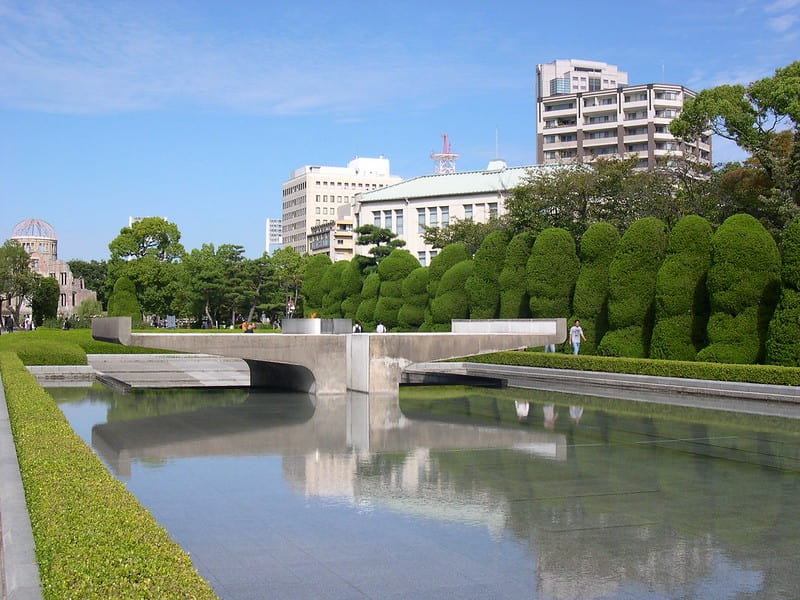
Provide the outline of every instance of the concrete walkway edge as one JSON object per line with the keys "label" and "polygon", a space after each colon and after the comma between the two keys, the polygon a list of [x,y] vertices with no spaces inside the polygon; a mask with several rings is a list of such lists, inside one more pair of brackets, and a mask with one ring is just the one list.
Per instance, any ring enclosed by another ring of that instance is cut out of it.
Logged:
{"label": "concrete walkway edge", "polygon": [[21,479],[15,446],[12,435],[2,380],[0,378],[0,530],[2,534],[2,543],[0,547],[0,562],[2,566],[0,597],[9,600],[41,600],[42,596],[38,565],[36,561],[32,531]]}

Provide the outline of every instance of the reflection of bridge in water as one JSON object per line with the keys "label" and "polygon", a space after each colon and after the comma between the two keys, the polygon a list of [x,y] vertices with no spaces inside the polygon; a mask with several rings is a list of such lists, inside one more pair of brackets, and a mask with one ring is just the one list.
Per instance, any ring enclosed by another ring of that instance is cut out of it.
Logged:
{"label": "reflection of bridge in water", "polygon": [[566,459],[566,441],[563,435],[507,425],[482,425],[413,420],[404,416],[395,398],[368,398],[366,394],[350,393],[345,395],[312,398],[302,394],[269,395],[269,402],[248,402],[232,406],[205,408],[192,412],[111,422],[95,426],[92,431],[92,445],[115,472],[122,476],[130,476],[132,461],[166,461],[172,459],[208,456],[275,455],[292,456],[347,455],[358,456],[377,453],[392,453],[471,448],[511,448],[558,460]]}
{"label": "reflection of bridge in water", "polygon": [[566,319],[545,319],[453,321],[453,333],[333,334],[309,334],[167,333],[132,333],[128,317],[115,318],[93,319],[92,333],[95,338],[131,346],[146,347],[244,359],[249,366],[251,386],[290,389],[318,394],[344,394],[347,390],[375,394],[396,394],[403,370],[411,364],[563,342],[566,338]]}

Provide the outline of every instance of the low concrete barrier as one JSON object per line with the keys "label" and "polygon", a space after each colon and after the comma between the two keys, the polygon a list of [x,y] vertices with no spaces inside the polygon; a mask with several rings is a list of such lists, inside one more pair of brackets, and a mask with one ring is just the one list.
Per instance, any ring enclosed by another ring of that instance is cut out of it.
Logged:
{"label": "low concrete barrier", "polygon": [[303,318],[301,319],[284,319],[281,324],[281,333],[286,334],[347,334],[352,333],[352,320],[341,318]]}

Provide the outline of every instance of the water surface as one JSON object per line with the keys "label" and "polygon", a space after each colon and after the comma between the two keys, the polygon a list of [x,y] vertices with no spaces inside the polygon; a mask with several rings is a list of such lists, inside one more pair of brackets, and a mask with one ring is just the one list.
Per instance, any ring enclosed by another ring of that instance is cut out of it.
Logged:
{"label": "water surface", "polygon": [[50,389],[73,427],[187,552],[222,600],[277,598],[518,598],[551,599],[636,598],[796,598],[800,585],[796,559],[800,543],[800,421],[545,392],[454,387],[404,387],[400,402],[357,395],[316,399],[305,395],[240,391],[115,393],[98,386],[88,390]]}

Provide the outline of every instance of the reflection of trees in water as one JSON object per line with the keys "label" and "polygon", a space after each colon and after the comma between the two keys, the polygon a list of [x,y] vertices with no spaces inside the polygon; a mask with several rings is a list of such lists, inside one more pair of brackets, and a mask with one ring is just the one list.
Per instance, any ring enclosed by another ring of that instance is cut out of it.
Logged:
{"label": "reflection of trees in water", "polygon": [[[635,403],[602,400],[605,410],[593,410],[594,398],[585,400],[587,406],[579,427],[559,421],[556,432],[569,428],[571,444],[567,462],[521,459],[519,453],[503,450],[452,452],[431,452],[426,484],[427,489],[447,488],[457,497],[487,499],[491,506],[505,508],[506,529],[536,552],[539,592],[557,598],[587,598],[614,594],[617,582],[632,581],[674,592],[690,588],[699,578],[710,577],[724,555],[731,560],[737,573],[750,572],[750,580],[760,582],[759,596],[785,597],[800,588],[800,575],[792,563],[800,537],[800,508],[796,499],[800,478],[800,438],[794,422],[673,407],[654,411],[647,405],[637,416]],[[498,406],[501,422],[515,423],[514,392],[484,390],[439,402],[426,400],[418,389],[416,395],[401,402],[402,411],[413,418],[423,418],[427,410],[435,420],[494,419],[493,406]],[[731,589],[756,592],[740,581],[730,581]],[[711,416],[711,423],[686,420],[687,409],[694,417]],[[541,420],[524,424],[542,428]],[[554,401],[550,395],[533,404]],[[671,409],[679,418],[665,418]]]}

